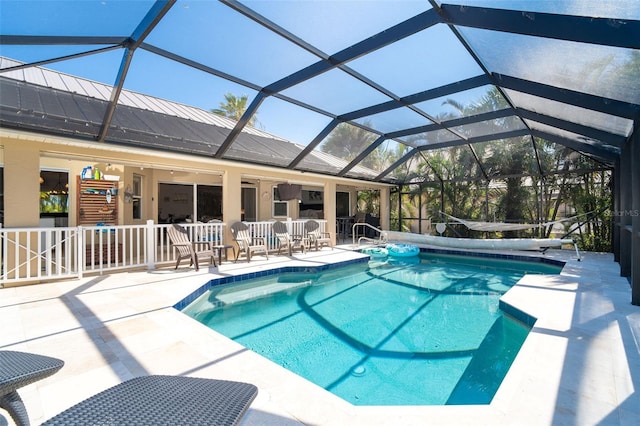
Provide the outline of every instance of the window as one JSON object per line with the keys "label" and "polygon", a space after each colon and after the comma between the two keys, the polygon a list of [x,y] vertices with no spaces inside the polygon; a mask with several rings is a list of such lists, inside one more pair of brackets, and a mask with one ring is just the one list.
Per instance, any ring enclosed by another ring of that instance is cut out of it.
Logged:
{"label": "window", "polygon": [[317,190],[309,190],[303,189],[301,192],[301,198],[299,206],[299,218],[321,219],[324,218],[324,195],[323,191]]}
{"label": "window", "polygon": [[346,217],[350,216],[350,192],[336,192],[336,217]]}
{"label": "window", "polygon": [[257,194],[256,188],[252,187],[242,187],[241,192],[242,196],[241,201],[241,209],[242,213],[241,217],[243,221],[251,221],[253,222],[257,221],[257,204],[256,200]]}
{"label": "window", "polygon": [[[68,215],[68,173],[55,171],[41,170],[40,173],[40,217],[53,217],[60,218]],[[67,226],[65,225],[56,225],[59,226]]]}
{"label": "window", "polygon": [[132,203],[133,205],[133,219],[142,219],[142,176],[134,174],[133,177]]}
{"label": "window", "polygon": [[272,189],[273,195],[273,212],[272,217],[288,217],[288,201],[280,201],[279,194],[276,186]]}
{"label": "window", "polygon": [[206,185],[197,185],[197,220],[206,223],[212,220],[222,220],[222,186]]}
{"label": "window", "polygon": [[177,223],[192,222],[194,217],[194,184],[158,183],[158,223]]}

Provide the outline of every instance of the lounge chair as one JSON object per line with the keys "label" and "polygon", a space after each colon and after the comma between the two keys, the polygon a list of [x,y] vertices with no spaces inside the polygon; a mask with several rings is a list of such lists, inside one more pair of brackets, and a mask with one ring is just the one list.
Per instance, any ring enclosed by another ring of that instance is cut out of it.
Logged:
{"label": "lounge chair", "polygon": [[214,255],[214,253],[209,242],[198,242],[194,243],[190,241],[187,230],[183,227],[177,224],[173,224],[172,226],[168,227],[167,232],[172,245],[178,252],[175,268],[176,270],[183,259],[190,259],[190,266],[194,264],[196,272],[199,268],[199,264],[198,259],[201,257],[208,257],[213,266],[217,266]]}
{"label": "lounge chair", "polygon": [[231,227],[231,231],[239,249],[236,253],[235,261],[237,261],[241,253],[245,253],[248,262],[250,262],[252,255],[257,252],[263,252],[268,260],[268,250],[264,237],[253,237],[247,225],[242,222],[236,222]]}
{"label": "lounge chair", "polygon": [[313,220],[308,220],[304,225],[304,232],[309,241],[309,246],[314,246],[316,251],[320,249],[323,246],[327,246],[333,248],[332,239],[330,233],[320,231],[320,225],[317,221]]}
{"label": "lounge chair", "polygon": [[64,366],[64,361],[56,358],[24,352],[0,350],[0,407],[8,412],[16,425],[20,426],[25,425],[29,425],[29,418],[26,407],[17,391],[23,387],[45,378],[55,373]]}
{"label": "lounge chair", "polygon": [[237,425],[258,393],[257,387],[249,383],[212,379],[177,376],[150,375],[131,379],[105,390],[86,399],[48,420],[42,425],[134,425],[166,425],[170,424],[183,425]]}
{"label": "lounge chair", "polygon": [[272,225],[272,230],[274,234],[278,241],[278,255],[283,248],[288,249],[289,256],[292,256],[293,250],[298,249],[304,254],[306,250],[307,239],[297,235],[293,236],[289,234],[286,224],[280,221],[275,221]]}

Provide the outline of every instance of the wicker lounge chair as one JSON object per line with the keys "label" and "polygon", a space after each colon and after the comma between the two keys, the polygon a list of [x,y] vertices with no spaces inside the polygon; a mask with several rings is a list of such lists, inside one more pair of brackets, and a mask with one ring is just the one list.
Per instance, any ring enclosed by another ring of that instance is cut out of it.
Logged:
{"label": "wicker lounge chair", "polygon": [[35,354],[23,352],[2,350],[0,353],[0,407],[8,412],[16,425],[21,426],[30,424],[26,408],[17,390],[23,387],[45,378],[55,373],[63,367],[64,363],[61,359]]}
{"label": "wicker lounge chair", "polygon": [[175,268],[176,270],[183,259],[190,259],[190,266],[194,264],[196,272],[199,268],[199,264],[198,259],[201,257],[208,257],[213,266],[217,266],[215,260],[214,253],[209,242],[198,242],[194,243],[190,241],[187,230],[184,227],[174,224],[167,229],[168,235],[172,245],[178,252]]}
{"label": "wicker lounge chair", "polygon": [[258,393],[257,387],[247,383],[222,380],[174,376],[165,376],[151,375],[128,380],[84,400],[43,423],[48,426],[57,425],[71,426],[76,425],[170,425],[209,425],[230,426],[237,425]]}
{"label": "wicker lounge chair", "polygon": [[304,228],[305,236],[308,238],[310,246],[314,246],[317,251],[323,246],[327,246],[333,249],[332,239],[330,233],[320,231],[320,225],[317,221],[313,220],[309,220],[304,224]]}
{"label": "wicker lounge chair", "polygon": [[236,253],[236,262],[241,253],[245,253],[248,262],[250,262],[252,255],[257,252],[263,252],[268,260],[268,250],[264,237],[253,237],[247,225],[242,222],[236,222],[231,227],[231,231],[239,249]]}
{"label": "wicker lounge chair", "polygon": [[274,234],[278,241],[278,255],[281,251],[284,248],[288,250],[289,256],[293,255],[293,250],[297,249],[304,253],[306,252],[306,245],[308,240],[298,235],[293,236],[289,234],[286,224],[280,221],[277,221],[272,224],[272,230]]}

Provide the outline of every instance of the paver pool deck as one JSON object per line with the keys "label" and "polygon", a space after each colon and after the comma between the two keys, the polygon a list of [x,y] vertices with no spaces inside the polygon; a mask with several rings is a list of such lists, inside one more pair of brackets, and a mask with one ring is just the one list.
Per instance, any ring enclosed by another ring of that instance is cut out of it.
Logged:
{"label": "paver pool deck", "polygon": [[[640,425],[640,307],[631,305],[631,290],[628,280],[619,276],[619,267],[611,254],[583,253],[583,260],[578,263],[572,250],[551,250],[544,256],[567,262],[561,274],[551,276],[531,275],[525,277],[501,300],[538,319],[491,404],[470,406],[354,406],[219,334],[174,309],[173,305],[210,280],[218,277],[285,266],[333,263],[363,256],[345,246],[290,256],[255,256],[251,262],[225,263],[216,269],[171,268],[86,277],[82,279],[0,289],[0,349],[31,352],[61,358],[66,365],[53,376],[19,390],[33,424],[38,424],[91,395],[133,377],[151,374],[181,375],[243,381],[255,384],[260,391],[241,425],[563,425]],[[0,409],[0,424],[13,424],[6,413]],[[538,253],[522,252],[527,256],[543,256]]]}

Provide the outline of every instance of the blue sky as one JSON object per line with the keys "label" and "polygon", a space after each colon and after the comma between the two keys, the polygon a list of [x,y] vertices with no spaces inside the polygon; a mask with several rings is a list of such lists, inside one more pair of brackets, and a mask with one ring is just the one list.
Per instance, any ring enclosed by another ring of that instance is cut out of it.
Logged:
{"label": "blue sky", "polygon": [[[233,74],[258,86],[264,86],[317,61],[317,57],[297,47],[218,2],[202,1],[179,1],[145,42],[228,73]],[[331,54],[427,9],[428,3],[421,0],[409,1],[251,1],[246,4],[302,39]],[[19,1],[3,0],[0,4],[0,23],[3,34],[70,35],[102,35],[125,36],[131,33],[153,3],[147,0],[119,1],[108,0],[100,1]],[[254,97],[254,90],[181,65],[140,49],[135,54],[125,82],[125,88],[207,109],[217,108],[226,92]],[[319,87],[320,82],[292,88],[288,94],[297,96],[310,103],[319,103],[331,113],[340,113],[389,99],[339,72],[333,72],[321,77],[325,87]],[[268,98],[259,109],[258,119],[264,130],[306,145],[329,121],[328,117],[296,107],[275,98]],[[118,50],[47,65],[53,69],[108,84],[114,84],[124,50]],[[102,47],[98,46],[5,46],[0,47],[2,55],[27,62],[36,61]],[[377,75],[395,74],[394,64],[388,63],[381,69],[362,61],[361,67]],[[337,96],[327,90],[334,84],[349,95]],[[418,87],[423,90],[424,80]]]}
{"label": "blue sky", "polygon": [[[179,0],[145,41],[152,45],[238,77],[259,87],[265,86],[317,61],[317,57],[269,31],[221,3],[210,0]],[[324,0],[260,0],[243,3],[301,39],[330,55],[430,8],[427,0]],[[346,64],[362,75],[379,82],[400,97],[481,74],[481,70],[446,26],[438,25]],[[153,0],[0,0],[0,27],[3,35],[103,35],[124,37],[131,34],[153,4]],[[217,108],[227,92],[254,98],[255,90],[176,63],[138,48],[124,84],[127,89],[207,109]],[[333,114],[340,114],[388,100],[387,97],[338,70],[333,70],[289,89],[282,93],[319,107]],[[326,126],[330,118],[270,97],[261,105],[257,117],[262,128],[266,131],[305,145]],[[108,84],[114,84],[124,51],[118,50],[47,65],[53,69]],[[5,46],[0,46],[0,55],[27,62],[41,60],[98,48],[103,46]],[[406,126],[407,114],[385,114],[373,118],[385,132],[423,124],[420,117],[411,116],[410,126]],[[558,5],[557,1],[467,0],[463,3],[499,6],[534,7],[539,10]],[[605,14],[629,0],[586,0]],[[585,0],[564,2],[567,11],[584,12]],[[432,103],[428,112],[434,115],[444,109],[440,100],[437,105]],[[458,100],[463,102],[478,98],[482,92],[475,91]]]}

